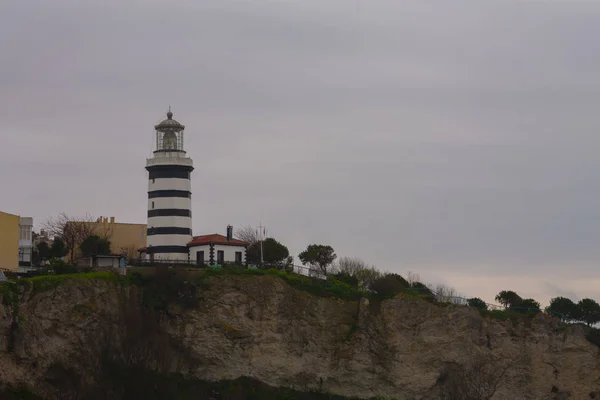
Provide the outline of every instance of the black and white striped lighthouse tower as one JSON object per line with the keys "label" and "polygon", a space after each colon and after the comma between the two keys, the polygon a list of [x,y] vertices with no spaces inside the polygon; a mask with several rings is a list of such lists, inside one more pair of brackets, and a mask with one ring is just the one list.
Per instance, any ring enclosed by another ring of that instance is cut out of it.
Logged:
{"label": "black and white striped lighthouse tower", "polygon": [[187,157],[184,148],[184,126],[172,118],[173,114],[169,108],[166,119],[155,126],[156,134],[156,149],[152,158],[147,159],[146,169],[149,173],[148,196],[147,242],[147,254],[151,259],[174,260],[184,261],[188,259],[188,251],[187,244],[192,240],[191,187],[191,173],[193,169],[193,162],[191,158]]}

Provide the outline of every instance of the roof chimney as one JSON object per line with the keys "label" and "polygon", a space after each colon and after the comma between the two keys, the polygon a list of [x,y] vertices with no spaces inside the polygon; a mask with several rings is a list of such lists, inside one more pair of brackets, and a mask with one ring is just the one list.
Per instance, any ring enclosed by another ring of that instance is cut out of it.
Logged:
{"label": "roof chimney", "polygon": [[227,228],[227,241],[231,241],[232,240],[233,232],[233,227],[230,225],[228,225]]}

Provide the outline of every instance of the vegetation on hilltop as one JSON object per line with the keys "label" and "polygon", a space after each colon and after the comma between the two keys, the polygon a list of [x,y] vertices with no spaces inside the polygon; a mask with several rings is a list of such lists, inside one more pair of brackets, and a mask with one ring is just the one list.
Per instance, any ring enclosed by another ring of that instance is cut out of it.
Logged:
{"label": "vegetation on hilltop", "polygon": [[[294,288],[319,296],[353,300],[365,297],[377,300],[388,299],[397,295],[418,298],[443,306],[452,296],[440,297],[440,292],[423,283],[413,274],[405,277],[398,274],[383,273],[354,259],[341,259],[330,267],[331,274],[325,279],[301,275],[281,269],[262,269],[231,266],[220,268],[131,268],[129,276],[121,276],[111,272],[94,272],[50,275],[21,279],[14,283],[0,286],[0,296],[18,296],[21,289],[37,293],[74,280],[83,281],[102,280],[124,285],[134,285],[141,288],[142,302],[124,306],[119,323],[106,327],[107,331],[100,332],[94,345],[99,347],[102,358],[96,363],[98,370],[93,373],[100,377],[98,387],[87,388],[86,398],[162,398],[267,399],[348,399],[323,392],[318,381],[300,390],[274,388],[249,378],[242,378],[231,381],[208,382],[184,378],[181,372],[170,363],[176,360],[176,365],[188,365],[186,361],[177,361],[177,357],[185,357],[185,352],[172,341],[162,325],[164,317],[168,317],[173,305],[183,308],[193,308],[203,301],[202,294],[218,278],[269,276],[281,279]],[[508,365],[493,369],[487,363],[482,367],[467,368],[455,365],[449,365],[444,390],[465,393],[474,388],[468,383],[476,379],[485,383],[493,393],[500,383]],[[531,299],[523,299],[514,291],[501,291],[496,298],[505,307],[501,310],[490,310],[487,304],[478,298],[468,299],[464,305],[479,309],[484,316],[503,319],[529,318],[541,311],[540,304]],[[566,298],[554,298],[545,311],[559,313],[566,324],[581,321],[592,325],[597,308],[593,300],[575,303]],[[0,398],[17,399],[37,399],[24,389],[5,389],[4,394],[0,387]],[[600,331],[586,328],[588,341],[600,346]],[[69,370],[78,380],[80,372]],[[158,366],[151,372],[146,365]],[[65,385],[64,391],[75,390]]]}

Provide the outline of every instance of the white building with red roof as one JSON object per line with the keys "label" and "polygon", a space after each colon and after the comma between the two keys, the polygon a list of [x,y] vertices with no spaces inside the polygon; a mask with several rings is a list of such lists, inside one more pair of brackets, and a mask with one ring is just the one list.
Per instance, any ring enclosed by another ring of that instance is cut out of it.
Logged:
{"label": "white building with red roof", "polygon": [[199,265],[217,265],[232,264],[243,265],[246,261],[246,249],[249,243],[239,240],[233,238],[233,227],[229,225],[225,236],[216,233],[194,237],[187,245],[189,252],[189,262]]}

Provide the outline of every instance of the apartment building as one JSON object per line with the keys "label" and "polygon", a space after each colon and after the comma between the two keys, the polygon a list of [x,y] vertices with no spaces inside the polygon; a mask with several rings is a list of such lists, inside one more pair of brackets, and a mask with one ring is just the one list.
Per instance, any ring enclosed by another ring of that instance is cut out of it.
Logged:
{"label": "apartment building", "polygon": [[0,211],[0,270],[4,269],[14,271],[18,270],[19,260],[19,238],[20,228],[19,224],[20,220],[19,216]]}

